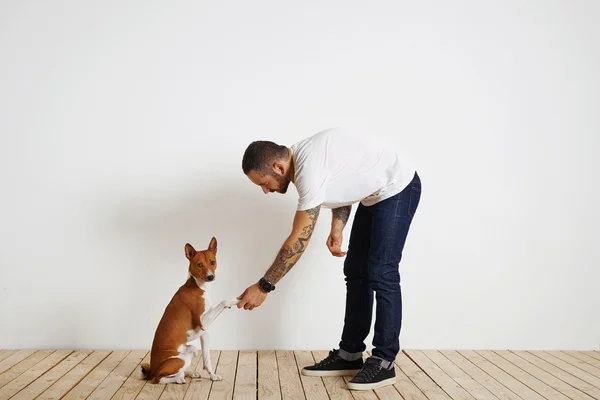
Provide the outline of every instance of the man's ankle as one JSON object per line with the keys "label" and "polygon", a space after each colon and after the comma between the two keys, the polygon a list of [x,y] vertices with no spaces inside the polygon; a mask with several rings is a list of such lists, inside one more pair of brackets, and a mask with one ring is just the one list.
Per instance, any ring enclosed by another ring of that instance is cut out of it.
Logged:
{"label": "man's ankle", "polygon": [[394,365],[394,362],[392,361],[386,360],[380,357],[375,356],[371,356],[371,358],[376,359],[379,361],[380,361],[381,365],[384,369],[392,369]]}
{"label": "man's ankle", "polygon": [[343,359],[347,361],[354,361],[359,359],[362,358],[363,354],[362,352],[358,352],[352,353],[340,348],[338,352],[338,356]]}

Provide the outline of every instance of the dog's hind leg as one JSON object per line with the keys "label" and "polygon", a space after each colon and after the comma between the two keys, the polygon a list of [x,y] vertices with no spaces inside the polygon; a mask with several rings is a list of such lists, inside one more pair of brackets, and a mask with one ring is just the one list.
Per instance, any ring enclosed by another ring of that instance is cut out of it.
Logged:
{"label": "dog's hind leg", "polygon": [[206,331],[200,338],[201,345],[202,349],[203,364],[204,368],[208,373],[212,381],[218,381],[222,380],[222,376],[216,375],[212,367],[210,356],[209,340],[209,336]]}
{"label": "dog's hind leg", "polygon": [[160,384],[166,384],[170,383],[185,384],[186,382],[185,375],[183,371],[172,375],[160,378],[158,382]]}
{"label": "dog's hind leg", "polygon": [[[193,379],[202,377],[201,376],[200,372],[186,370],[191,365],[191,361],[197,356],[198,350],[195,346],[191,345],[187,345],[187,346],[183,354],[179,357],[186,358],[184,367],[185,371],[184,372],[185,376]],[[186,359],[189,358],[189,362],[188,359]]]}
{"label": "dog's hind leg", "polygon": [[162,384],[171,383],[175,383],[182,384],[186,383],[185,376],[185,361],[178,357],[171,357],[166,360],[162,363],[158,369],[157,374],[153,377],[152,383],[158,383]]}

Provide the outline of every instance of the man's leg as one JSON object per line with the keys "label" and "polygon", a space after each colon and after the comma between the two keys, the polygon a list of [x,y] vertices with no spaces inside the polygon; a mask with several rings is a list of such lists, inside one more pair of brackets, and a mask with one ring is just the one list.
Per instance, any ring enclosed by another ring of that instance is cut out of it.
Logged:
{"label": "man's leg", "polygon": [[366,348],[364,341],[369,333],[372,319],[373,301],[373,292],[370,286],[367,268],[367,263],[371,238],[371,215],[365,206],[359,204],[352,226],[347,254],[344,263],[344,272],[346,284],[346,297],[344,325],[339,345],[342,355],[349,359],[360,357]]}
{"label": "man's leg", "polygon": [[370,284],[375,293],[376,305],[376,316],[373,343],[372,359],[368,360],[363,369],[364,373],[360,373],[350,381],[348,386],[352,389],[371,389],[392,383],[395,379],[393,363],[399,350],[399,340],[402,317],[402,306],[400,282],[399,265],[410,226],[420,200],[421,190],[421,183],[417,174],[410,185],[396,196],[369,207],[372,217],[370,244],[368,259],[368,271]]}
{"label": "man's leg", "polygon": [[363,367],[363,360],[362,353],[366,347],[364,343],[370,329],[373,305],[373,293],[369,286],[367,263],[370,235],[371,216],[364,206],[359,205],[355,214],[350,235],[349,246],[344,264],[344,273],[346,277],[346,306],[343,331],[340,343],[340,349],[331,351],[327,357],[314,365],[303,368],[302,374],[312,376],[335,376],[346,375],[350,376],[355,374]]}

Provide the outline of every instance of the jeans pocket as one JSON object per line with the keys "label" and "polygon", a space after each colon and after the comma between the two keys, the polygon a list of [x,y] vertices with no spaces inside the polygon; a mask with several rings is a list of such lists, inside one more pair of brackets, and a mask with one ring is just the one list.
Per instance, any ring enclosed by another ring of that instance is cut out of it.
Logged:
{"label": "jeans pocket", "polygon": [[410,192],[409,199],[408,214],[411,219],[413,218],[414,214],[415,214],[419,204],[421,195],[421,188],[420,188],[416,186],[412,186]]}

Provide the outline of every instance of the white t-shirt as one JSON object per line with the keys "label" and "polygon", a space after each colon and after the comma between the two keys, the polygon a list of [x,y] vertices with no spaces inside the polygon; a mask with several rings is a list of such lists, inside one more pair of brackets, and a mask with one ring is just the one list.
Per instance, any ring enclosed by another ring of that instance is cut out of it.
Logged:
{"label": "white t-shirt", "polygon": [[290,146],[295,168],[295,183],[299,196],[297,210],[306,210],[320,205],[326,208],[335,208],[360,202],[367,207],[401,192],[414,178],[415,169],[411,164],[399,156],[395,150],[362,132],[344,128],[333,128],[315,134]]}

